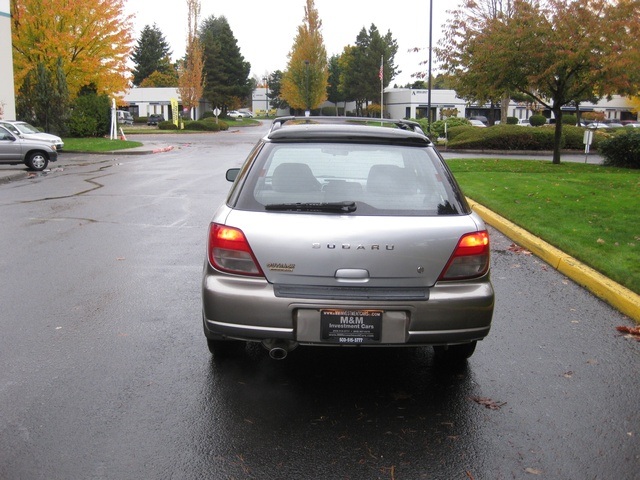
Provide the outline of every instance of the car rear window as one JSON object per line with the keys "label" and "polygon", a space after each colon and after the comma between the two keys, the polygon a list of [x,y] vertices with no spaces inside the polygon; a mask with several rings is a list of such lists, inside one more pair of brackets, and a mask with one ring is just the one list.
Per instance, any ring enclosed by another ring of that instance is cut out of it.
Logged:
{"label": "car rear window", "polygon": [[356,202],[355,214],[370,215],[396,214],[415,215],[435,215],[463,213],[465,209],[459,192],[450,175],[433,149],[406,146],[369,144],[284,143],[280,144],[269,144],[261,151],[242,188],[236,208],[252,210],[264,210],[275,205],[298,204],[316,204],[342,202]]}

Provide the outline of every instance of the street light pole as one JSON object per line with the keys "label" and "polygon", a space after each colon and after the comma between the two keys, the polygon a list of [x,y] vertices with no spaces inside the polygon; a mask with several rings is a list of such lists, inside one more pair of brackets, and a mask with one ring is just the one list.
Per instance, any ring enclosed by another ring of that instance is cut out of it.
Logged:
{"label": "street light pole", "polygon": [[428,65],[428,101],[427,124],[427,134],[430,135],[431,133],[431,104],[432,82],[431,78],[432,74],[432,26],[433,4],[433,0],[430,0],[429,21],[429,42]]}
{"label": "street light pole", "polygon": [[265,76],[263,79],[265,83],[265,92],[266,112],[266,116],[268,119],[269,115],[269,108],[268,89],[268,77]]}

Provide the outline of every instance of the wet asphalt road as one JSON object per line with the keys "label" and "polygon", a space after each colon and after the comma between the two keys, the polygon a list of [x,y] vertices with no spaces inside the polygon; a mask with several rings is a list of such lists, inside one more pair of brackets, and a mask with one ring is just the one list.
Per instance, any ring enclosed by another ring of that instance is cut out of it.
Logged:
{"label": "wet asphalt road", "polygon": [[260,128],[210,135],[162,137],[177,148],[162,154],[138,156],[91,156],[65,153],[49,174],[0,185],[0,283],[0,479],[429,479],[640,479],[640,343],[616,333],[615,327],[632,323],[533,256],[514,247],[509,239],[492,230],[493,278],[497,299],[493,328],[466,366],[454,369],[435,363],[430,349],[297,349],[285,361],[272,361],[262,348],[250,348],[236,361],[212,362],[202,335],[199,286],[207,225],[214,207],[226,194],[225,169],[239,165],[261,132]]}

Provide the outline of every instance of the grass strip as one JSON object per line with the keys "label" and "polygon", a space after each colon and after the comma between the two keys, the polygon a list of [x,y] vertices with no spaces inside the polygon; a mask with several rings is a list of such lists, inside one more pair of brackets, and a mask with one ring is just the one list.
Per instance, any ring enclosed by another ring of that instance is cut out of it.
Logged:
{"label": "grass strip", "polygon": [[529,160],[478,159],[468,160],[455,159],[447,161],[466,195],[495,212],[640,295],[640,225],[638,221],[640,205],[640,171],[575,163],[563,163],[555,165],[547,161]]}
{"label": "grass strip", "polygon": [[76,151],[92,153],[100,153],[117,150],[127,149],[142,146],[142,143],[134,141],[128,141],[117,139],[112,140],[105,138],[64,138],[64,151]]}

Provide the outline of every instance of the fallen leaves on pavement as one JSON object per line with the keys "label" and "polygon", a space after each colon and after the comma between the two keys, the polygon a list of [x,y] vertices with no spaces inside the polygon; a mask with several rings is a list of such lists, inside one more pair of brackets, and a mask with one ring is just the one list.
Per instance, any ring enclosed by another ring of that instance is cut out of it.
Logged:
{"label": "fallen leaves on pavement", "polygon": [[617,326],[616,330],[622,333],[626,333],[627,334],[626,338],[632,338],[636,340],[636,341],[640,341],[640,327],[639,327]]}
{"label": "fallen leaves on pavement", "polygon": [[507,402],[498,403],[493,400],[489,398],[483,397],[471,397],[472,400],[480,405],[482,405],[489,409],[494,410],[499,410],[502,406],[506,405]]}
{"label": "fallen leaves on pavement", "polygon": [[527,255],[531,255],[531,252],[522,247],[515,244],[511,244],[508,248],[508,250],[517,254]]}

